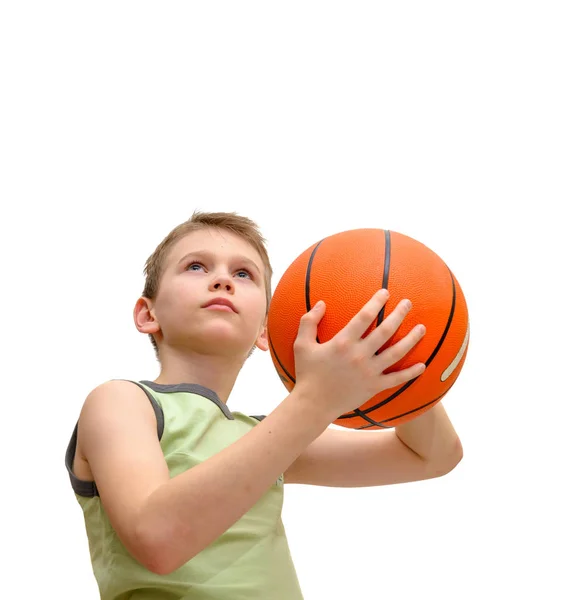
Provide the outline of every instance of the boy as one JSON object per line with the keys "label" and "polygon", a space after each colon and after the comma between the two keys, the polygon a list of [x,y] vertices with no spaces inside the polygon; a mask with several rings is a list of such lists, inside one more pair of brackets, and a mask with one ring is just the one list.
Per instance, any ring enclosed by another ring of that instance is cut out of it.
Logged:
{"label": "boy", "polygon": [[255,418],[228,409],[227,402],[241,367],[255,347],[267,351],[266,319],[270,300],[272,271],[263,240],[255,223],[234,213],[197,213],[170,232],[147,261],[145,290],[133,309],[137,330],[150,336],[162,369],[156,381],[107,381],[93,390],[85,401],[65,458],[72,486],[83,509],[93,568],[103,600],[198,599],[294,600],[302,597],[282,523],[283,482],[342,487],[384,485],[436,477],[448,472],[461,460],[461,443],[440,403],[414,420],[382,433],[335,430],[328,427],[338,416],[357,407],[378,392],[410,380],[425,371],[421,363],[387,375],[382,372],[400,360],[424,336],[424,328],[418,326],[396,344],[376,356],[376,351],[393,335],[410,308],[402,301],[382,324],[363,340],[362,336],[386,302],[387,294],[380,290],[335,338],[321,345],[316,342],[317,326],[327,309],[321,301],[301,319],[295,349],[297,383],[294,390],[267,416]]}

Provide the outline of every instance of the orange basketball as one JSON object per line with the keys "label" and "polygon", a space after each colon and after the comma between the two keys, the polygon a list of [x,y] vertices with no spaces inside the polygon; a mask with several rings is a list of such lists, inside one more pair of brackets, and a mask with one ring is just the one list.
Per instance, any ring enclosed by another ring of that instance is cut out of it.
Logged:
{"label": "orange basketball", "polygon": [[423,243],[400,233],[379,229],[357,229],[341,232],[327,237],[308,248],[291,263],[276,286],[268,314],[268,330],[271,357],[278,374],[287,389],[291,392],[296,381],[293,345],[298,333],[300,318],[320,300],[326,302],[326,312],[318,327],[318,342],[326,342],[336,335],[367,302],[378,289],[387,288],[391,295],[385,307],[367,333],[382,322],[402,299],[407,298],[412,301],[412,308],[396,333],[384,348],[404,337],[416,324],[423,323],[427,330],[425,336],[402,360],[385,372],[400,370],[418,362],[423,362],[428,366],[422,375],[399,386],[383,391],[352,411],[338,417],[333,424],[353,429],[374,430],[393,427],[425,412],[441,400],[455,382],[465,361],[469,339],[468,311],[464,295],[457,280],[443,260]]}

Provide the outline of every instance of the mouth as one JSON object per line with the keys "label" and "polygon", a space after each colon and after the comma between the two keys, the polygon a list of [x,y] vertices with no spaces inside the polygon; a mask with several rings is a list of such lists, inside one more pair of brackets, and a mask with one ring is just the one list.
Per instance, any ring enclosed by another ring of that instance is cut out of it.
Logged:
{"label": "mouth", "polygon": [[202,308],[207,308],[213,310],[218,310],[237,313],[238,312],[231,301],[225,298],[220,297],[212,299],[203,305]]}

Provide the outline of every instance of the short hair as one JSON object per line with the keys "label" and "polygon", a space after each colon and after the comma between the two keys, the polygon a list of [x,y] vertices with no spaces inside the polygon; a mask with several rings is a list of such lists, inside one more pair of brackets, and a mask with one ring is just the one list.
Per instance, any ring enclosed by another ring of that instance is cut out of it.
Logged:
{"label": "short hair", "polygon": [[[195,211],[188,220],[180,224],[170,231],[147,260],[144,267],[145,283],[142,296],[154,300],[158,293],[165,265],[166,260],[173,246],[181,239],[191,232],[207,228],[212,228],[228,231],[238,236],[250,244],[259,254],[263,262],[265,274],[264,279],[266,291],[266,316],[268,311],[271,298],[271,279],[273,274],[266,246],[266,239],[262,236],[257,224],[249,218],[241,216],[234,212],[201,212]],[[148,335],[159,359],[159,353],[157,344],[153,335]]]}

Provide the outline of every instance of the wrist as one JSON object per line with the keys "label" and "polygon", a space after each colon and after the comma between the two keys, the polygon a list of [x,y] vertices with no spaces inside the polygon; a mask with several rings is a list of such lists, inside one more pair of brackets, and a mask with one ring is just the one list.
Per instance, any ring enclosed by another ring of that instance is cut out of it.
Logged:
{"label": "wrist", "polygon": [[328,405],[327,406],[323,399],[318,397],[317,394],[310,391],[303,384],[296,384],[294,388],[287,399],[288,403],[295,408],[301,420],[307,422],[309,426],[315,427],[321,431],[325,429],[338,417]]}

